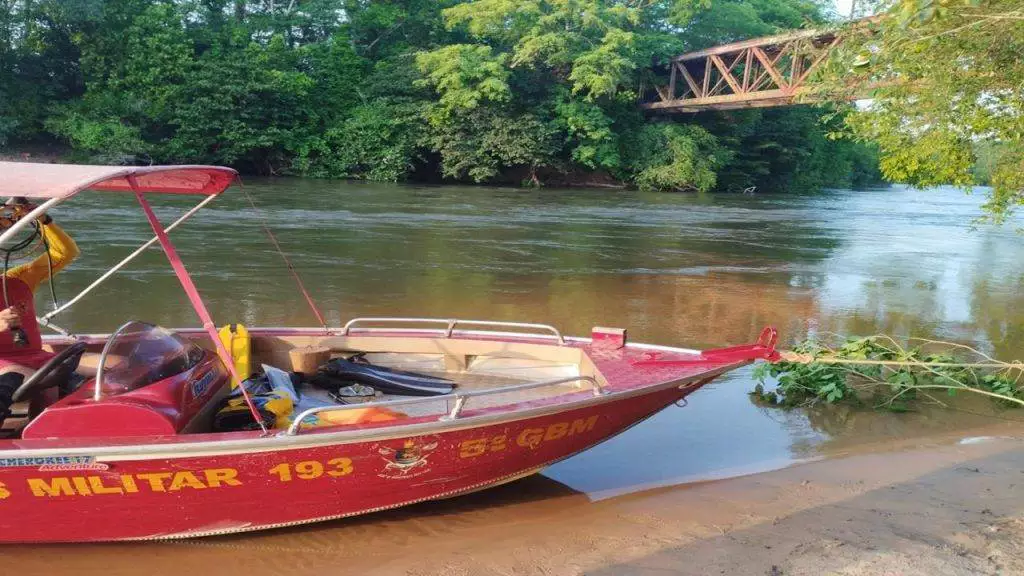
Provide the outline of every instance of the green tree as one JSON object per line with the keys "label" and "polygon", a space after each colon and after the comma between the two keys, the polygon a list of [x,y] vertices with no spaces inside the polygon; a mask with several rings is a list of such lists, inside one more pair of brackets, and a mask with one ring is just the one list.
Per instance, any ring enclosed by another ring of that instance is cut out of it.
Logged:
{"label": "green tree", "polygon": [[50,0],[0,0],[0,148],[10,139],[31,140],[43,133],[49,107],[52,102],[76,98],[82,93],[82,85],[77,66],[80,53],[73,39],[82,22],[95,12],[97,0],[69,0],[65,2]]}
{"label": "green tree", "polygon": [[637,136],[635,146],[636,153],[631,166],[636,175],[636,182],[639,188],[645,190],[671,190],[707,192],[715,186],[717,179],[717,170],[727,162],[732,153],[720,146],[714,136],[699,126],[670,123],[656,123],[645,125]]}
{"label": "green tree", "polygon": [[293,168],[297,173],[317,177],[356,178],[380,181],[397,181],[407,179],[420,159],[420,151],[425,127],[420,106],[414,103],[395,103],[382,100],[357,107],[342,121],[327,128],[325,132],[307,139],[299,146]]}
{"label": "green tree", "polygon": [[[631,138],[638,127],[634,89],[638,70],[644,65],[637,46],[653,49],[667,38],[669,21],[693,10],[690,2],[654,2],[647,5],[601,0],[544,1],[478,0],[454,5],[443,12],[448,29],[454,34],[466,34],[475,43],[444,46],[419,55],[419,67],[438,94],[440,113],[431,114],[433,136],[429,141],[442,155],[442,172],[448,176],[466,175],[476,180],[496,176],[502,167],[529,165],[536,181],[536,167],[565,163],[591,170],[604,170],[647,188],[682,189],[705,189],[714,184],[713,161],[687,164],[690,156],[715,138],[703,131],[699,140],[693,131],[654,129],[660,137]],[[662,150],[636,151],[636,147],[646,144],[660,147],[671,144],[670,154]],[[623,147],[630,147],[634,160],[624,162]]]}
{"label": "green tree", "polygon": [[830,60],[820,89],[824,94],[871,98],[868,104],[847,115],[845,123],[854,137],[877,143],[881,154],[881,169],[887,178],[923,187],[947,183],[970,188],[979,145],[995,145],[1001,153],[990,156],[985,167],[991,187],[985,208],[990,219],[1001,222],[1024,202],[1024,58],[1024,13],[1018,0],[969,0],[960,3],[949,0],[894,0],[881,5],[884,16],[875,23],[848,31],[849,38]]}
{"label": "green tree", "polygon": [[385,180],[430,179],[483,182],[564,180],[587,171],[647,189],[682,190],[730,189],[755,185],[778,190],[849,184],[869,173],[871,149],[824,137],[834,126],[818,123],[809,109],[738,112],[666,119],[645,117],[636,105],[636,85],[655,67],[685,50],[824,22],[827,12],[814,0],[303,0],[272,2],[247,0],[0,0],[0,75],[0,142],[15,146],[58,139],[71,146],[75,159],[104,162],[195,162],[229,164],[247,172]]}
{"label": "green tree", "polygon": [[480,108],[457,113],[450,120],[434,128],[429,139],[430,147],[441,155],[441,168],[443,176],[460,179],[468,178],[476,182],[483,182],[498,176],[503,168],[523,167],[528,169],[531,181],[538,183],[537,170],[550,162],[554,148],[551,127],[529,113],[507,114],[492,108]]}

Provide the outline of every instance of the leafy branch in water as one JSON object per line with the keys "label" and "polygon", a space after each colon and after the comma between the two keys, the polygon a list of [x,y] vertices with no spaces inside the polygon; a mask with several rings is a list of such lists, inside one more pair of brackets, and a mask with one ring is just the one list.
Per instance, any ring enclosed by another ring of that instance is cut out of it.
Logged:
{"label": "leafy branch in water", "polygon": [[[923,401],[944,404],[936,394],[956,395],[963,391],[987,396],[1004,405],[1024,407],[1024,364],[999,361],[969,346],[925,339],[911,339],[917,346],[905,345],[888,336],[877,335],[864,338],[851,339],[837,347],[830,347],[815,340],[806,340],[783,355],[783,361],[758,366],[754,376],[760,381],[751,395],[760,403],[773,406],[793,407],[824,403],[872,404],[876,407],[896,411],[911,410],[916,402]],[[765,382],[770,378],[778,380],[775,389],[766,389]]]}

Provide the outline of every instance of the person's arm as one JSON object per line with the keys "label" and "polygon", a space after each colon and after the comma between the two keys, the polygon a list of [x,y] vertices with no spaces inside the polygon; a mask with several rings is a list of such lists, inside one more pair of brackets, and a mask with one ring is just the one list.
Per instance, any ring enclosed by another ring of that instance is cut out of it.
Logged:
{"label": "person's arm", "polygon": [[[72,262],[79,254],[79,250],[75,242],[57,225],[51,222],[50,224],[40,224],[43,236],[49,248],[50,259],[52,260],[52,272],[55,274]],[[49,278],[50,270],[45,252],[32,261],[15,267],[7,273],[8,277],[18,279],[25,282],[33,292],[40,285]]]}

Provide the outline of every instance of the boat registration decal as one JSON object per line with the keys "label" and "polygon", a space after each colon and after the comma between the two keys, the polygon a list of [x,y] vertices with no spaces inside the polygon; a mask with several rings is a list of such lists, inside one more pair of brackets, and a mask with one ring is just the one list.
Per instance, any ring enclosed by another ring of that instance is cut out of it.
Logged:
{"label": "boat registration decal", "polygon": [[[597,414],[585,419],[576,419],[570,422],[561,422],[549,425],[543,428],[526,428],[513,437],[514,445],[522,448],[535,449],[545,443],[587,432],[592,431],[596,425],[598,418]],[[510,439],[507,433],[493,436],[464,441],[459,446],[459,458],[472,458],[488,453],[504,451],[510,444]]]}
{"label": "boat registration decal", "polygon": [[330,477],[341,477],[352,473],[354,469],[351,458],[334,458],[323,463],[314,460],[291,463],[285,462],[271,468],[269,473],[277,476],[281,482],[289,482],[297,478],[301,480],[310,480],[318,478],[325,474]]}

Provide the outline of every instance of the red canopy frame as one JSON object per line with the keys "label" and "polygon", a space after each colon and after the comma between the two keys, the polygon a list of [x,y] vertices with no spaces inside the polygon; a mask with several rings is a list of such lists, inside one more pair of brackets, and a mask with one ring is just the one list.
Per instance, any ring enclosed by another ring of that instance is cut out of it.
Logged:
{"label": "red canopy frame", "polygon": [[128,183],[142,209],[162,248],[173,270],[201,321],[203,328],[211,338],[217,353],[235,382],[239,382],[239,388],[252,415],[264,434],[269,431],[243,384],[243,380],[236,370],[233,359],[220,339],[216,326],[191,277],[177,253],[176,249],[145,197],[143,187],[138,184],[134,176],[127,176]]}

